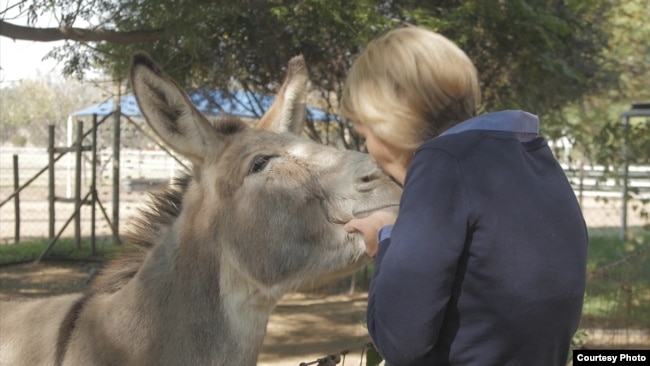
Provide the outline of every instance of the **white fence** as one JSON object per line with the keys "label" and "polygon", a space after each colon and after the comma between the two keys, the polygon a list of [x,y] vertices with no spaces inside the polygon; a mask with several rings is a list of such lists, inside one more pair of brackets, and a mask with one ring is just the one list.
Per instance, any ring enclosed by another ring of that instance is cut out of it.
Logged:
{"label": "white fence", "polygon": [[[124,149],[120,152],[120,173],[121,179],[120,218],[121,222],[127,222],[146,201],[146,191],[168,181],[185,170],[179,162],[163,151],[156,150],[152,151]],[[601,166],[564,167],[565,171],[574,188],[582,206],[588,226],[593,227],[620,227],[622,220],[622,180],[620,176],[605,174],[608,170]],[[0,152],[0,202],[14,192],[13,155],[18,155],[20,185],[49,164],[46,148],[15,148],[1,147]],[[48,215],[47,203],[48,185],[47,172],[20,193],[21,211],[21,236],[25,237],[46,236]],[[628,186],[634,194],[628,204],[628,225],[635,226],[649,223],[642,213],[646,206],[646,201],[650,199],[650,166],[630,166]],[[55,164],[55,196],[71,197],[73,190],[74,156],[65,157]],[[100,158],[97,166],[99,199],[109,203],[112,192],[112,155],[110,149],[97,152]],[[13,203],[8,203],[0,208],[0,243],[13,240],[15,216]],[[83,158],[82,192],[87,190],[90,184],[91,162],[89,158]],[[66,219],[73,210],[72,205],[57,203],[57,225]],[[97,228],[100,234],[108,230],[108,225],[103,223]],[[180,159],[188,167],[190,162]],[[82,211],[82,218],[90,216]]]}
{"label": "white fence", "polygon": [[[121,178],[120,197],[120,222],[127,222],[147,202],[147,192],[141,189],[150,189],[168,181],[185,170],[182,163],[189,167],[189,162],[182,159],[180,163],[165,152],[156,150],[149,151],[123,149],[120,153],[120,174]],[[46,171],[20,192],[20,238],[48,237],[48,175]],[[0,201],[3,201],[14,192],[14,179],[13,156],[18,155],[19,185],[23,184],[47,166],[49,157],[46,148],[13,148],[1,147],[0,152]],[[98,199],[103,202],[111,218],[112,172],[113,160],[111,150],[98,151],[97,181]],[[74,195],[74,154],[69,154],[55,164],[55,196],[69,198]],[[13,202],[7,202],[0,209],[0,244],[14,241],[15,231],[15,207]],[[56,227],[61,227],[74,211],[73,204],[62,202],[56,202]],[[92,163],[89,152],[82,160],[82,196],[88,191],[91,181]],[[83,206],[81,212],[83,231],[86,236],[90,234],[90,207]],[[110,235],[110,226],[101,219],[97,226],[98,235]],[[72,236],[72,226],[64,232],[63,236]]]}
{"label": "white fence", "polygon": [[[620,198],[623,190],[623,177],[624,173],[620,171],[616,171],[611,167],[607,168],[603,166],[572,166],[564,165],[562,166],[578,196],[580,195],[592,197],[613,197]],[[628,169],[628,188],[636,191],[635,198],[644,199],[650,199],[650,166],[630,166]]]}
{"label": "white fence", "polygon": [[[185,168],[164,151],[156,150],[145,151],[147,150],[124,149],[120,151],[120,175],[123,180],[146,178],[151,179],[165,179],[169,180]],[[13,155],[19,155],[19,171],[21,182],[26,180],[48,165],[48,154],[45,148],[14,148],[0,147],[0,193],[0,199],[6,196],[7,190],[13,191]],[[74,154],[69,154],[56,163],[56,185],[65,187],[66,192],[70,190],[74,174]],[[107,149],[98,151],[98,165],[97,170],[100,183],[105,184],[111,184],[112,164],[112,150]],[[90,182],[91,162],[88,155],[88,159],[83,159],[83,183]],[[47,187],[47,179],[40,179],[33,183],[37,186]],[[187,161],[181,158],[180,159],[186,165],[190,165]]]}

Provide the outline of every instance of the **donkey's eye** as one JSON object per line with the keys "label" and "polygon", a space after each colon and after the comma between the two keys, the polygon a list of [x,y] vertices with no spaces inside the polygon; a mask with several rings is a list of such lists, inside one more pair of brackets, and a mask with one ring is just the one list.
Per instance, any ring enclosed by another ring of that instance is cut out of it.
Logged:
{"label": "donkey's eye", "polygon": [[277,155],[259,155],[254,158],[251,166],[249,170],[249,174],[259,173],[265,169],[271,159],[277,157]]}

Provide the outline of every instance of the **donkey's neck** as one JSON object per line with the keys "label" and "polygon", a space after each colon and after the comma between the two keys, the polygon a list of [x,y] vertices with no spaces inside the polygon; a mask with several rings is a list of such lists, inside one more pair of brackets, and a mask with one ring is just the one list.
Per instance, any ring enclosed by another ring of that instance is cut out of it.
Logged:
{"label": "donkey's neck", "polygon": [[135,299],[134,306],[143,318],[149,319],[152,324],[165,323],[160,328],[167,328],[169,332],[153,331],[148,335],[161,360],[168,363],[172,360],[183,361],[183,357],[191,357],[195,364],[226,365],[255,365],[262,343],[270,314],[282,294],[276,294],[258,287],[245,278],[229,256],[221,254],[217,260],[212,250],[211,256],[204,253],[186,253],[218,244],[212,243],[181,245],[169,241],[155,247],[130,285],[123,289]]}
{"label": "donkey's neck", "polygon": [[236,259],[225,250],[220,255],[221,268],[219,282],[223,308],[232,336],[240,342],[250,353],[255,355],[255,363],[265,335],[269,316],[284,293],[276,287],[267,287],[251,279],[247,273],[241,267]]}

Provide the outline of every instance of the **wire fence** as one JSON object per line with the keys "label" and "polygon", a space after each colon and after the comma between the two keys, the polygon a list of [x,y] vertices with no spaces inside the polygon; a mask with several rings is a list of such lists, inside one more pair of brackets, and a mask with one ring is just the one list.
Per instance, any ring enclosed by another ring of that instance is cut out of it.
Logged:
{"label": "wire fence", "polygon": [[[650,222],[648,215],[650,196],[650,166],[638,165],[629,166],[628,179],[624,181],[622,175],[610,168],[595,166],[567,166],[565,170],[580,202],[590,235],[590,266],[588,270],[588,285],[580,330],[575,339],[575,347],[602,348],[650,348]],[[122,148],[120,155],[119,217],[121,222],[129,222],[147,202],[149,192],[169,182],[173,177],[186,169],[181,160],[155,148]],[[49,180],[47,174],[42,174],[19,193],[17,205],[10,201],[0,206],[0,245],[48,237],[48,204]],[[46,147],[26,148],[0,147],[0,202],[11,195],[18,186],[32,178],[48,164],[49,155]],[[110,148],[99,149],[96,163],[98,200],[108,202],[114,193],[112,175],[113,154]],[[71,198],[74,190],[74,155],[62,157],[55,165],[54,188],[56,196]],[[59,229],[74,211],[75,206],[63,201],[56,203],[55,226]],[[87,151],[82,154],[81,187],[89,187],[93,163]],[[80,208],[83,237],[91,234],[90,206]],[[302,363],[324,365],[343,362],[346,355],[340,354]],[[110,238],[111,228],[107,220],[99,219],[96,224],[96,236]],[[72,227],[63,231],[63,236],[73,236]],[[623,183],[627,188],[627,195],[622,193]]]}
{"label": "wire fence", "polygon": [[[624,206],[620,177],[613,176],[601,167],[566,167],[564,167],[581,204],[590,235],[590,262],[588,287],[581,329],[584,333],[584,342],[589,346],[603,347],[628,345],[650,347],[650,266],[648,204],[650,197],[650,166],[631,166],[630,191]],[[148,193],[167,182],[185,168],[163,150],[123,149],[121,155],[120,220],[127,223],[146,204]],[[46,173],[20,192],[20,241],[48,237],[48,179]],[[19,185],[28,179],[48,164],[48,155],[45,147],[35,148],[12,148],[2,147],[0,151],[0,201],[15,191],[14,156],[18,159]],[[98,152],[97,183],[98,199],[109,202],[112,194],[111,164],[113,156],[108,148]],[[73,190],[73,156],[63,158],[56,163],[55,190],[57,196],[70,197]],[[16,226],[15,204],[8,203],[0,207],[0,243],[8,244],[15,242]],[[75,209],[72,204],[57,201],[55,222],[58,229]],[[90,233],[90,207],[82,207],[80,212],[82,220],[82,236]],[[84,154],[82,174],[82,186],[87,187],[90,181],[91,161]],[[104,219],[97,222],[97,235],[110,237],[110,226]],[[627,238],[622,237],[623,213],[626,208]],[[72,236],[72,228],[68,228],[63,235]]]}
{"label": "wire fence", "polygon": [[[121,194],[121,219],[126,222],[134,213],[133,209],[146,201],[147,192],[162,186],[186,169],[167,153],[159,150],[123,149],[120,154]],[[598,235],[622,232],[623,206],[620,184],[612,178],[606,178],[601,167],[579,168],[566,166],[565,171],[569,177],[581,205],[588,228]],[[22,184],[48,165],[47,147],[26,148],[0,147],[0,202],[15,192],[14,158],[17,157],[18,185]],[[48,174],[42,174],[19,193],[20,204],[21,240],[47,236],[47,220]],[[627,227],[638,228],[648,224],[648,202],[650,198],[650,167],[631,166],[634,176],[629,185],[639,193],[627,197]],[[66,156],[56,163],[55,190],[57,196],[71,198],[74,190],[74,156]],[[109,149],[98,151],[98,187],[100,199],[109,200],[112,192],[111,167],[113,157]],[[15,237],[16,206],[8,201],[0,209],[0,243],[12,243]],[[90,183],[91,161],[84,153],[82,172],[82,186],[88,187]],[[69,207],[63,202],[57,208],[57,224],[73,211],[74,207]],[[103,222],[98,229],[104,234],[110,228]],[[84,207],[82,218],[88,216]],[[84,221],[86,226],[91,223]]]}
{"label": "wire fence", "polygon": [[[648,215],[650,196],[650,166],[629,166],[629,179],[624,182],[621,173],[598,167],[575,167],[566,170],[579,199],[589,232],[590,239],[587,287],[579,333],[574,340],[577,348],[650,348],[650,222]],[[623,194],[624,183],[630,190]]]}
{"label": "wire fence", "polygon": [[[177,162],[162,151],[127,150],[121,152],[120,166],[122,179],[120,189],[120,220],[127,223],[147,201],[148,192],[169,182],[173,176],[183,169]],[[39,176],[18,193],[18,206],[13,198],[0,207],[0,244],[6,244],[49,237],[48,228],[49,213],[48,209],[49,177],[46,173]],[[49,155],[46,148],[13,148],[1,147],[0,152],[0,202],[4,200],[16,191],[16,171],[19,186],[47,167]],[[60,228],[75,210],[74,205],[66,201],[74,196],[74,155],[64,157],[55,164],[54,192],[56,196],[62,198],[56,202],[55,223],[56,229]],[[109,149],[97,152],[99,163],[97,185],[98,199],[104,202],[110,202],[113,188],[111,175],[112,153]],[[92,161],[84,153],[81,184],[85,191],[89,188]],[[87,237],[90,233],[90,206],[82,206],[80,212],[82,223],[82,235]],[[111,236],[111,228],[107,220],[98,220],[96,227],[98,236]],[[73,228],[69,227],[62,233],[65,238],[73,235]],[[110,204],[105,206],[110,214]]]}

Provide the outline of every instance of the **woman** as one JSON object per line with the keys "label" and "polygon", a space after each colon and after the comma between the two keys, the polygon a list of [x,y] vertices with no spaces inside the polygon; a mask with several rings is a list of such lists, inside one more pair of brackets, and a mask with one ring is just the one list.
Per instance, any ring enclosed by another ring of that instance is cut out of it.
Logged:
{"label": "woman", "polygon": [[569,182],[544,139],[538,136],[538,117],[523,111],[505,111],[474,116],[481,97],[476,69],[465,53],[445,37],[422,28],[412,27],[393,30],[371,42],[359,56],[350,70],[341,101],[341,114],[353,122],[356,132],[365,138],[368,151],[376,163],[404,187],[399,214],[378,213],[365,218],[351,220],[346,226],[347,232],[359,232],[364,235],[368,254],[375,258],[375,272],[370,290],[367,317],[369,331],[379,351],[390,365],[565,365],[571,339],[579,323],[585,286],[587,235],[583,217]]}

